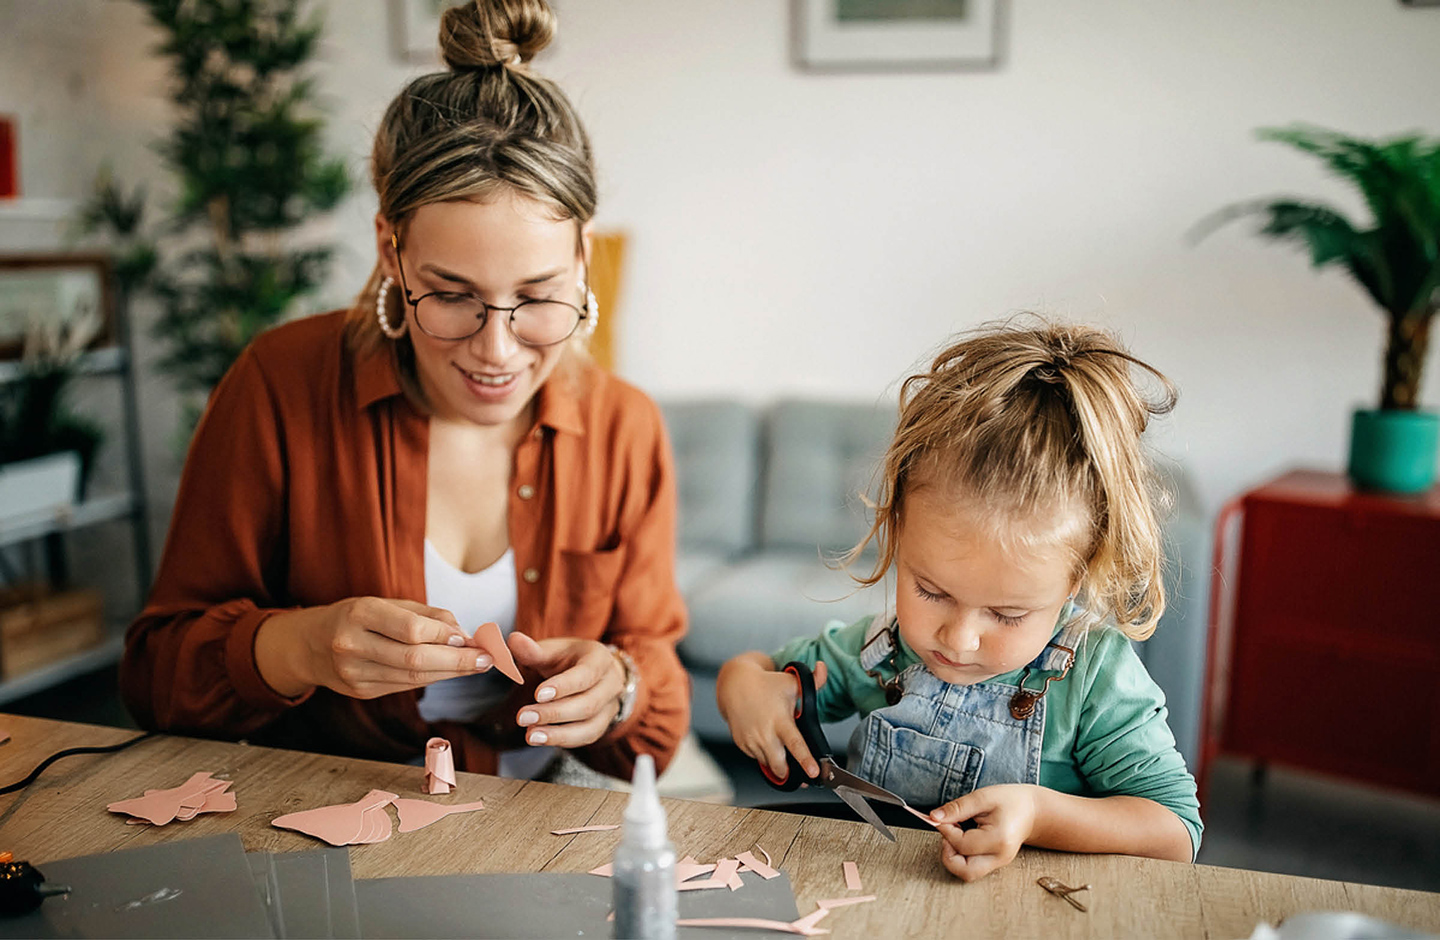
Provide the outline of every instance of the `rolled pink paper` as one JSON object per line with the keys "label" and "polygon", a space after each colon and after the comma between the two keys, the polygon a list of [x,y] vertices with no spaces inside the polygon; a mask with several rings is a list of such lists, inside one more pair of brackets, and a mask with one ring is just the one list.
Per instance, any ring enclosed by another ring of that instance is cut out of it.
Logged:
{"label": "rolled pink paper", "polygon": [[424,792],[434,795],[448,794],[456,785],[453,755],[450,743],[445,738],[433,737],[426,744]]}

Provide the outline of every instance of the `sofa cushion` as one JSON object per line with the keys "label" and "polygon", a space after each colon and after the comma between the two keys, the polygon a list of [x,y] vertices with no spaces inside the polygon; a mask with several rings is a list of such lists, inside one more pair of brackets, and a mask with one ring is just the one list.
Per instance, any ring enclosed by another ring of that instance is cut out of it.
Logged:
{"label": "sofa cushion", "polygon": [[706,550],[726,554],[737,554],[753,547],[756,513],[756,494],[759,482],[759,416],[753,408],[730,399],[660,402],[675,458],[678,489],[678,542],[683,550]]}
{"label": "sofa cushion", "polygon": [[895,405],[887,402],[860,403],[783,400],[774,405],[766,426],[765,468],[760,541],[765,549],[779,548],[814,553],[818,548],[832,553],[851,548],[868,530],[867,514],[859,494],[871,491],[876,472],[894,427]]}
{"label": "sofa cushion", "polygon": [[691,627],[678,648],[683,661],[694,670],[716,671],[728,659],[746,650],[772,652],[794,637],[818,634],[829,620],[851,621],[885,608],[888,597],[882,585],[858,591],[846,572],[831,569],[813,552],[765,552],[735,561],[687,595]]}

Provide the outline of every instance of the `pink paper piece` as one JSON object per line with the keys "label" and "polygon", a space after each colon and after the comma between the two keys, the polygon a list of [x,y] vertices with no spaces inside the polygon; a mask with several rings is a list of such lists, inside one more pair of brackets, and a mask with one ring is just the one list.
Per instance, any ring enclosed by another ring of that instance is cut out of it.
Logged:
{"label": "pink paper piece", "polygon": [[211,772],[196,772],[184,783],[175,788],[146,790],[144,796],[107,804],[107,810],[136,817],[155,825],[164,825],[176,820],[186,821],[203,812],[218,812],[233,811],[236,807],[235,796],[224,792],[232,785],[232,781],[214,780]]}
{"label": "pink paper piece", "polygon": [[427,794],[438,795],[448,794],[456,785],[456,780],[452,748],[449,741],[440,737],[432,737],[427,741],[425,755],[425,775],[423,789]]}
{"label": "pink paper piece", "polygon": [[444,804],[416,799],[398,798],[393,801],[399,816],[399,832],[404,833],[418,830],[432,824],[449,815],[484,809],[483,801],[458,804]]}
{"label": "pink paper piece", "polygon": [[824,907],[818,907],[815,911],[796,920],[791,922],[791,926],[798,932],[807,935],[817,932],[826,934],[830,931],[817,931],[814,925],[829,914],[829,909]]}
{"label": "pink paper piece", "polygon": [[759,918],[733,917],[724,918],[686,918],[677,920],[675,925],[686,927],[717,927],[767,930],[809,936],[828,934],[828,930],[818,929],[808,925],[799,926],[804,918],[791,923]]}
{"label": "pink paper piece", "polygon": [[858,891],[862,889],[862,884],[856,863],[852,861],[843,861],[842,868],[847,890]]}
{"label": "pink paper piece", "polygon": [[677,883],[683,883],[699,875],[713,872],[717,866],[713,864],[699,864],[692,857],[688,856],[676,863],[676,877]]}
{"label": "pink paper piece", "polygon": [[902,805],[904,809],[933,827],[937,827],[941,825],[931,818],[929,814],[920,811],[908,805]]}
{"label": "pink paper piece", "polygon": [[757,851],[759,851],[764,858],[765,865],[773,867],[773,862],[771,857],[767,851],[763,847],[756,843],[755,847]]}
{"label": "pink paper piece", "polygon": [[272,820],[272,826],[301,832],[336,846],[381,841],[390,837],[390,820],[384,808],[399,797],[395,794],[377,789],[371,791],[359,801],[352,803],[331,805],[285,815]]}
{"label": "pink paper piece", "polygon": [[498,625],[494,623],[485,623],[478,626],[470,640],[470,645],[479,648],[490,655],[496,669],[516,683],[523,685],[524,681]]}
{"label": "pink paper piece", "polygon": [[815,903],[821,907],[827,909],[832,909],[862,903],[870,902],[877,899],[877,895],[868,895],[866,896],[853,896],[841,898],[819,900]]}
{"label": "pink paper piece", "polygon": [[591,825],[564,829],[552,830],[550,834],[559,836],[580,833],[617,830],[621,827],[616,823],[615,825]]}
{"label": "pink paper piece", "polygon": [[743,882],[738,873],[740,862],[734,858],[724,858],[717,861],[715,871],[711,874],[710,883],[727,885],[733,891],[743,887]]}
{"label": "pink paper piece", "polygon": [[780,873],[768,864],[760,861],[750,852],[743,852],[736,856],[741,865],[740,872],[753,871],[766,880],[778,877]]}
{"label": "pink paper piece", "polygon": [[613,877],[613,863],[607,863],[589,871],[590,874],[606,877]]}

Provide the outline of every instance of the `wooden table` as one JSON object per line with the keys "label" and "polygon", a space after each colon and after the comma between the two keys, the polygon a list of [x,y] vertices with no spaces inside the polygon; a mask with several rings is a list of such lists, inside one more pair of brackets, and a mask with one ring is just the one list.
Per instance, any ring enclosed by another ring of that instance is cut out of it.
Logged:
{"label": "wooden table", "polygon": [[[1171,937],[1246,938],[1260,921],[1273,923],[1295,912],[1347,909],[1440,934],[1440,894],[1117,856],[1085,856],[1026,849],[1012,864],[973,884],[963,884],[942,870],[936,833],[897,829],[898,844],[888,844],[867,824],[668,799],[670,837],[680,852],[708,862],[762,845],[792,880],[801,913],[813,910],[815,900],[846,895],[840,862],[857,861],[866,892],[880,900],[834,911],[824,922],[836,939],[880,937],[1005,936],[1058,938]],[[422,768],[175,737],[157,737],[115,754],[68,757],[56,763],[25,791],[0,797],[0,848],[42,866],[48,860],[236,830],[248,850],[280,852],[316,848],[316,841],[269,825],[277,815],[331,803],[355,801],[373,787],[418,797]],[[552,837],[551,828],[620,822],[626,796],[616,793],[461,773],[456,800],[484,799],[487,810],[448,818],[426,829],[350,849],[354,877],[506,872],[584,872],[609,860],[618,836],[614,832]],[[158,828],[128,825],[103,809],[108,802],[139,795],[144,789],[175,786],[200,769],[234,779],[239,810]],[[12,783],[60,748],[119,743],[135,733],[117,729],[0,714],[0,730],[9,730],[13,740],[0,746],[0,785]],[[1079,895],[1090,911],[1083,914],[1034,884],[1042,874],[1092,889]]]}

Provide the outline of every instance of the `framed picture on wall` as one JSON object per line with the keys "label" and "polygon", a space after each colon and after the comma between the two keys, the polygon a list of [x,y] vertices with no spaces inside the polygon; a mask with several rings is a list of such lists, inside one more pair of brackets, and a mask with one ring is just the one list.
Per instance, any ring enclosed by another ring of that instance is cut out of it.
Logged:
{"label": "framed picture on wall", "polygon": [[803,69],[821,71],[966,70],[996,69],[1003,59],[1005,0],[792,0],[792,46],[796,64]]}
{"label": "framed picture on wall", "polygon": [[446,8],[460,4],[461,0],[391,0],[392,34],[397,55],[403,60],[420,63],[432,63],[438,60],[439,53],[438,36],[440,16]]}
{"label": "framed picture on wall", "polygon": [[27,339],[33,332],[42,331],[52,335],[84,325],[86,334],[94,332],[86,347],[92,349],[113,345],[116,339],[109,259],[100,255],[0,255],[0,359],[18,359],[24,351]]}

